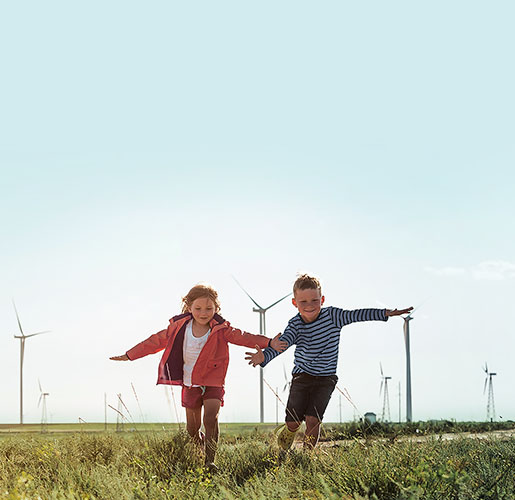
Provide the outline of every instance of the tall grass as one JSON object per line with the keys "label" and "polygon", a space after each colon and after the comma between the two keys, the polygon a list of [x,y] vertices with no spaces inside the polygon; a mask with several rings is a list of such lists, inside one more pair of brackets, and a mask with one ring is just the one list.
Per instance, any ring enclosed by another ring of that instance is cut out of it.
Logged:
{"label": "tall grass", "polygon": [[449,442],[432,436],[423,442],[370,439],[357,439],[320,447],[312,453],[296,449],[286,453],[279,453],[271,434],[222,435],[217,460],[220,472],[215,475],[208,474],[202,467],[203,459],[201,454],[184,433],[134,433],[87,434],[81,433],[55,438],[50,435],[9,437],[0,441],[0,499],[18,500],[25,499],[194,499],[380,499],[467,499],[515,499],[515,439],[479,439],[459,437]]}

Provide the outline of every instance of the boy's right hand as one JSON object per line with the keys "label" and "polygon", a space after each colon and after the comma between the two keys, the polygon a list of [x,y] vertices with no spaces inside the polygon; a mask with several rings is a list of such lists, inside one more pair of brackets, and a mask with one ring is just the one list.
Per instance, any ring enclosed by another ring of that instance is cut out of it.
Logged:
{"label": "boy's right hand", "polygon": [[278,340],[281,335],[281,333],[279,333],[270,341],[269,345],[275,350],[280,353],[281,353],[289,347],[288,343],[285,341]]}
{"label": "boy's right hand", "polygon": [[257,352],[253,353],[254,352],[247,352],[245,353],[246,355],[245,359],[250,361],[248,364],[253,366],[254,367],[264,362],[264,355],[262,350],[257,344],[256,346]]}
{"label": "boy's right hand", "polygon": [[120,361],[125,361],[129,360],[128,356],[125,354],[123,355],[110,357],[109,359],[111,360]]}

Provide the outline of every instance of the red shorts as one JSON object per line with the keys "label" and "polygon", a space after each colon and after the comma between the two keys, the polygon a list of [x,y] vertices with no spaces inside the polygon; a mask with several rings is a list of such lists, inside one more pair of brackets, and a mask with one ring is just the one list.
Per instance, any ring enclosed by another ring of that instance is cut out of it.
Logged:
{"label": "red shorts", "polygon": [[202,407],[204,399],[219,399],[222,407],[224,403],[223,398],[225,392],[223,387],[206,386],[200,387],[192,387],[182,385],[182,406],[191,409],[196,409]]}

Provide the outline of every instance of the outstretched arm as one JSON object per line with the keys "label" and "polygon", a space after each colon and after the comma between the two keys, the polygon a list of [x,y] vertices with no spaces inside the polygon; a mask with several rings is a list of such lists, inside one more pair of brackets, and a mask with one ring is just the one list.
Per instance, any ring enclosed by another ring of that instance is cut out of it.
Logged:
{"label": "outstretched arm", "polygon": [[351,310],[346,310],[334,307],[328,307],[329,310],[335,324],[340,328],[351,323],[367,321],[387,321],[390,316],[396,316],[408,313],[414,309],[411,307],[404,309],[394,309],[392,310],[384,308],[380,309],[374,308],[370,308]]}
{"label": "outstretched arm", "polygon": [[109,360],[120,361],[134,360],[144,356],[158,352],[166,347],[168,340],[168,330],[165,329],[149,337],[132,348],[127,351],[124,355],[110,357]]}
{"label": "outstretched arm", "polygon": [[413,306],[403,309],[396,309],[398,308],[391,310],[387,309],[385,315],[388,317],[393,316],[397,316],[410,313],[413,309]]}
{"label": "outstretched arm", "polygon": [[278,340],[271,339],[265,336],[261,335],[252,334],[233,327],[225,328],[223,334],[226,341],[233,344],[242,346],[252,348],[257,344],[262,348],[268,347],[272,343],[278,346],[280,345],[277,344]]}

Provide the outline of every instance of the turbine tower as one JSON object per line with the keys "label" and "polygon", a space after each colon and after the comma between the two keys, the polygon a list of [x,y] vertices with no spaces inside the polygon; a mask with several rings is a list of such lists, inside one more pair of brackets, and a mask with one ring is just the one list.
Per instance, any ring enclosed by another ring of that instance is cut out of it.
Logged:
{"label": "turbine tower", "polygon": [[[259,313],[260,317],[260,335],[266,336],[266,332],[265,315],[267,310],[268,310],[292,294],[293,293],[289,293],[272,304],[265,308],[259,305],[241,285],[237,280],[233,277],[237,284],[250,299],[254,303],[256,307],[253,308],[253,311]],[[260,423],[264,423],[264,401],[263,378],[263,367],[260,366]]]}
{"label": "turbine tower", "polygon": [[391,419],[390,414],[390,407],[388,389],[388,381],[393,378],[389,376],[384,376],[382,366],[380,362],[381,383],[379,395],[383,394],[383,404],[381,422],[390,422]]}
{"label": "turbine tower", "polygon": [[493,422],[495,419],[495,406],[494,401],[493,382],[492,377],[498,374],[497,373],[488,371],[488,367],[485,361],[485,367],[483,368],[486,374],[485,382],[484,387],[484,394],[486,391],[487,385],[488,383],[488,390],[487,413],[487,421]]}
{"label": "turbine tower", "polygon": [[41,428],[41,432],[43,433],[47,431],[47,426],[48,422],[47,413],[46,398],[50,394],[46,392],[43,392],[41,384],[39,380],[38,378],[39,389],[40,391],[40,397],[38,403],[38,408],[42,402],[42,409]]}
{"label": "turbine tower", "polygon": [[19,328],[21,335],[14,335],[14,338],[20,339],[20,424],[23,424],[23,367],[25,344],[25,340],[28,338],[45,333],[50,331],[44,331],[31,334],[25,335],[22,328],[18,313],[14,300],[13,299],[13,304],[15,311]]}
{"label": "turbine tower", "polygon": [[412,406],[411,383],[411,371],[410,348],[410,338],[409,323],[413,318],[411,313],[403,317],[404,321],[403,327],[406,353],[406,422],[412,422]]}

